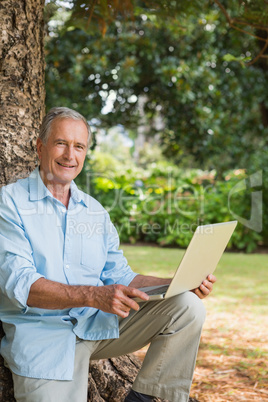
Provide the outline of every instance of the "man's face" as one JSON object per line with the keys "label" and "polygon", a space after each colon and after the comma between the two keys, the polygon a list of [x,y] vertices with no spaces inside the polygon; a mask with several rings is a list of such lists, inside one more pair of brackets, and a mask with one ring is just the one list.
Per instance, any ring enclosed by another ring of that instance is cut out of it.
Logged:
{"label": "man's face", "polygon": [[49,183],[53,185],[60,184],[66,185],[71,183],[72,180],[81,172],[87,151],[88,129],[83,121],[74,120],[70,118],[66,119],[58,119],[54,120],[51,126],[51,131],[47,142],[45,145],[38,137],[37,144],[37,150],[40,162],[40,170],[43,175],[43,180],[46,185]]}

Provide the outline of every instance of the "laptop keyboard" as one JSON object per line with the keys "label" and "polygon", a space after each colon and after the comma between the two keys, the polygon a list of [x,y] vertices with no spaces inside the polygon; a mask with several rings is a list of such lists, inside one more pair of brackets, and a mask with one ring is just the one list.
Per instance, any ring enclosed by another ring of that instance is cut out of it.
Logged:
{"label": "laptop keyboard", "polygon": [[157,289],[154,289],[144,292],[150,296],[155,295],[161,294],[166,292],[169,286],[170,285],[164,285],[164,286],[156,288]]}

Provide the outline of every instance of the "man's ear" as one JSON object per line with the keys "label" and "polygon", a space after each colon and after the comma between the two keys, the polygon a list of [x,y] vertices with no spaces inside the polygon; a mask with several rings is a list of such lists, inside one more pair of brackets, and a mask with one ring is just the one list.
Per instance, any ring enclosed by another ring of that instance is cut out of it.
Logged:
{"label": "man's ear", "polygon": [[41,139],[39,138],[37,138],[36,146],[37,148],[37,152],[39,160],[41,160],[42,148],[43,144]]}

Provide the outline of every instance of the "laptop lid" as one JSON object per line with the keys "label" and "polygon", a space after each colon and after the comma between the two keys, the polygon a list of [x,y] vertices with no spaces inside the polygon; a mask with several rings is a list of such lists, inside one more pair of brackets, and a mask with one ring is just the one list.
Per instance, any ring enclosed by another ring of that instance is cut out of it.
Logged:
{"label": "laptop lid", "polygon": [[237,224],[237,221],[227,222],[198,226],[193,236],[165,295],[165,298],[171,297],[189,290],[197,288],[208,275],[214,272],[221,257],[235,228]]}

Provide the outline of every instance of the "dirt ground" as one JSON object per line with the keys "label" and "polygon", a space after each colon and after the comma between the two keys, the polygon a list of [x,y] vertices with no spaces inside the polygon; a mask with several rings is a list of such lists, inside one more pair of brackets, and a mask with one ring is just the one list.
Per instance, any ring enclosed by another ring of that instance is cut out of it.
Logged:
{"label": "dirt ground", "polygon": [[[202,335],[190,396],[201,402],[222,402],[245,401],[249,402],[254,401],[263,402],[268,401],[268,321],[267,315],[257,319],[251,312],[240,312],[238,315],[236,310],[236,314],[219,312],[212,314],[208,314]],[[135,353],[139,358],[143,359],[147,349],[145,348]]]}

